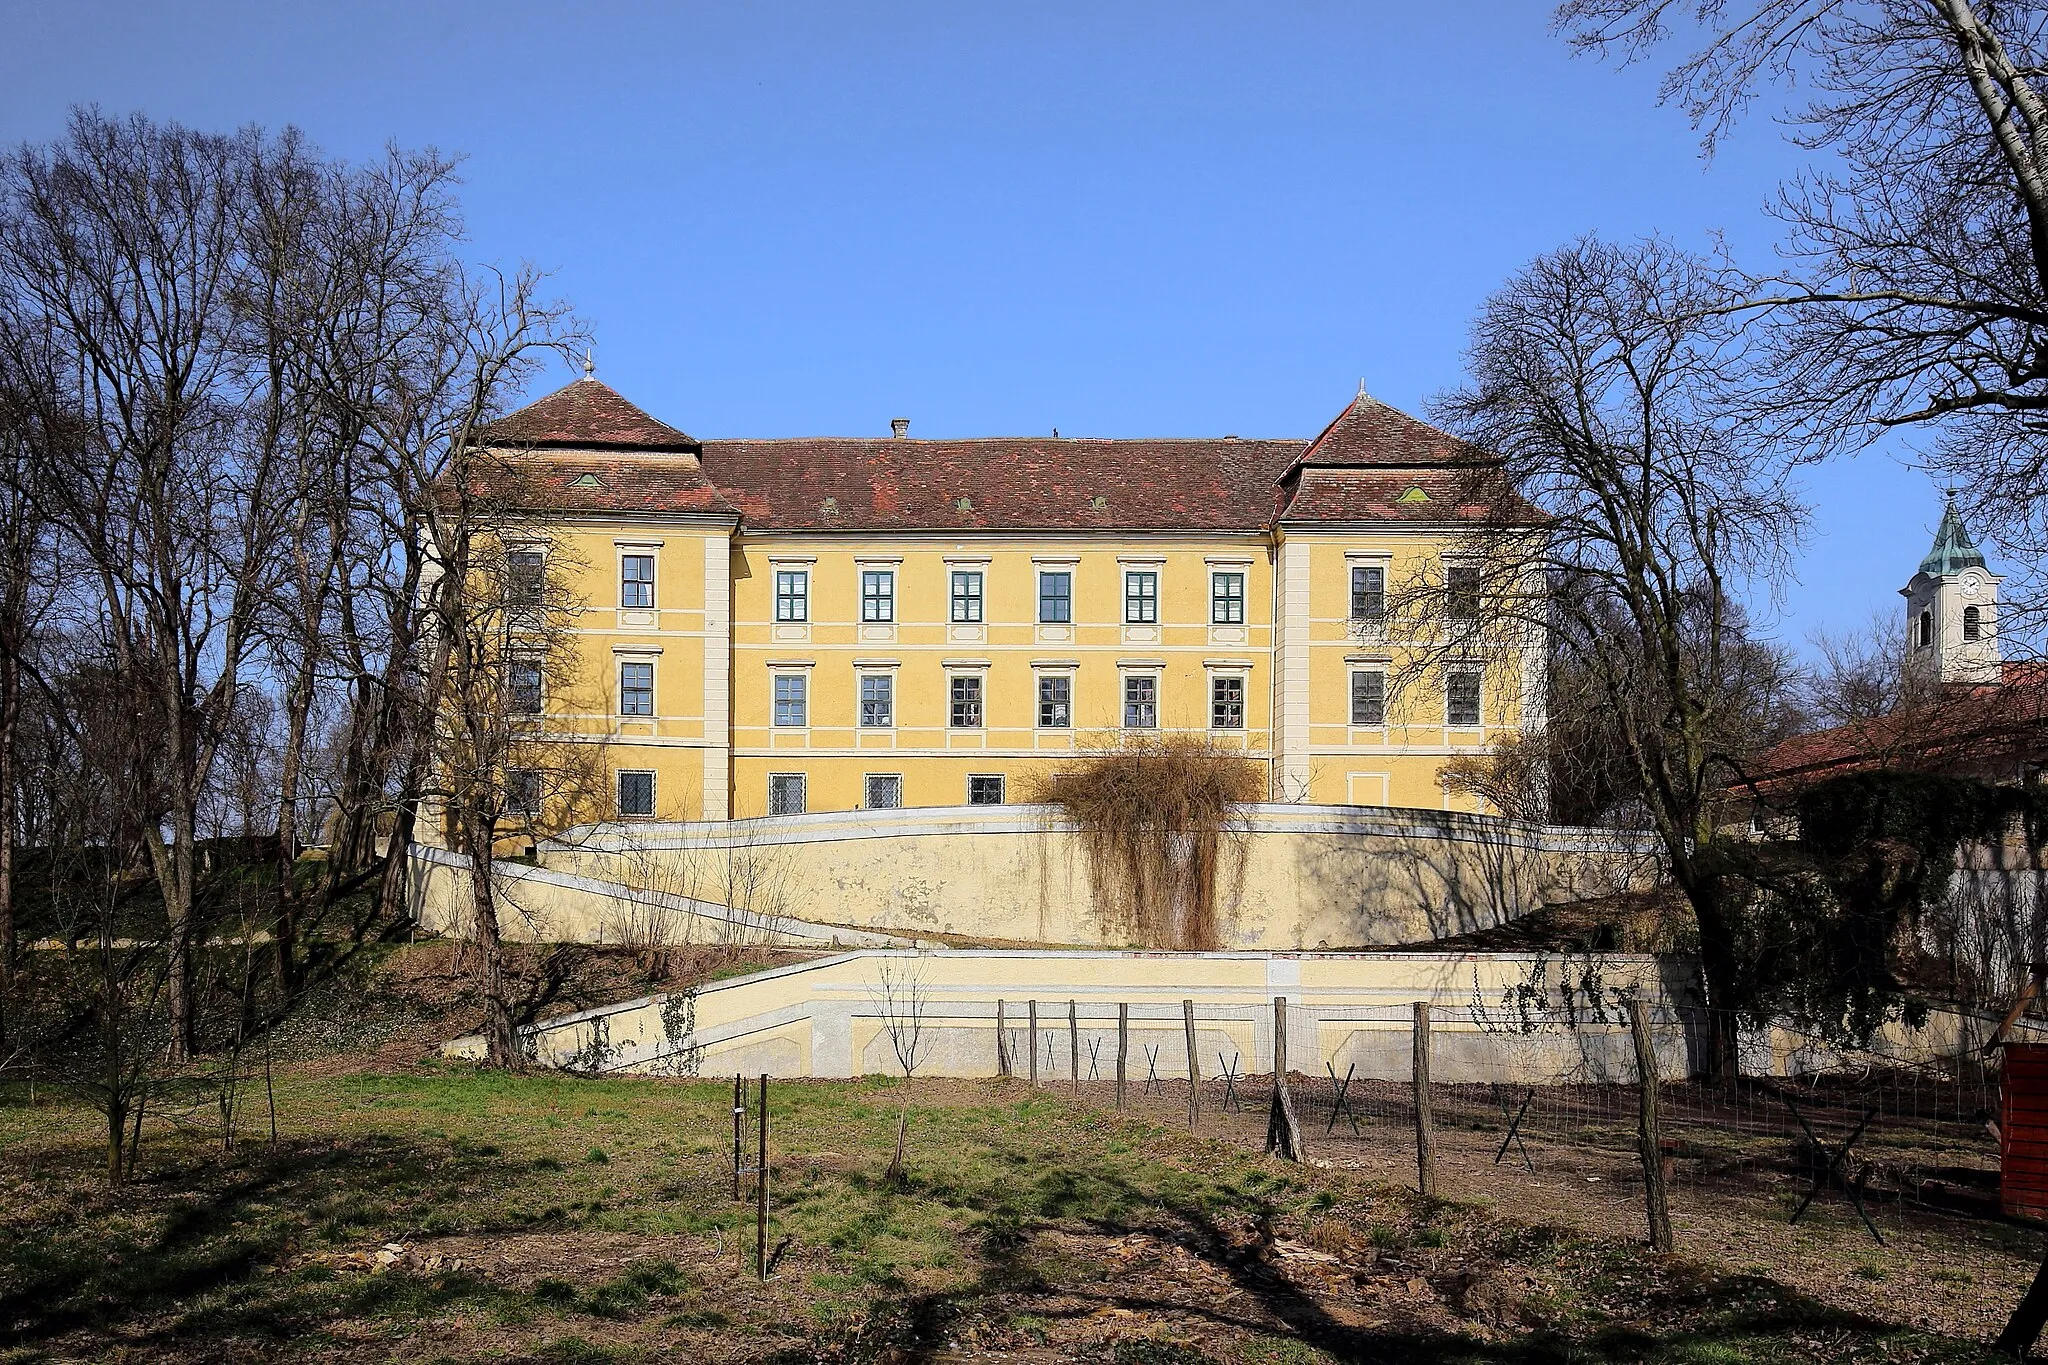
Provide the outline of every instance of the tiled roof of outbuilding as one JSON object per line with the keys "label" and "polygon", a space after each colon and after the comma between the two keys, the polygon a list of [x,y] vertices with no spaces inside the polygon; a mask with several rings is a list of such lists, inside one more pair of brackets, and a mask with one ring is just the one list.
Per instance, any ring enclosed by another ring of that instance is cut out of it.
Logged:
{"label": "tiled roof of outbuilding", "polygon": [[691,449],[696,443],[686,434],[655,419],[595,378],[586,376],[476,431],[478,444],[546,448],[590,448],[668,451]]}

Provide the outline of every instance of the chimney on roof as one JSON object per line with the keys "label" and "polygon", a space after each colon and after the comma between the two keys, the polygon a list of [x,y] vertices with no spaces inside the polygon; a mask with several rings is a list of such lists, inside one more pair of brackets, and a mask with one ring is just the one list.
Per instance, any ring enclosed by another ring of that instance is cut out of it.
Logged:
{"label": "chimney on roof", "polygon": [[899,417],[891,419],[892,434],[895,439],[906,439],[911,421],[907,418]]}

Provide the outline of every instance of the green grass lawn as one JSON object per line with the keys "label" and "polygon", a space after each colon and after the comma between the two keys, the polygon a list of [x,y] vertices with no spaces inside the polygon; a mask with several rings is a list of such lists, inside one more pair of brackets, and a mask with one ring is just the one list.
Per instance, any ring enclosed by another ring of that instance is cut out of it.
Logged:
{"label": "green grass lawn", "polygon": [[1376,1186],[1348,1173],[1290,1166],[1003,1083],[921,1082],[912,1088],[906,1179],[886,1179],[903,1087],[881,1081],[774,1085],[772,1277],[753,1277],[754,1206],[731,1198],[731,1081],[673,1082],[492,1075],[440,1066],[279,1079],[277,1144],[260,1109],[254,1139],[227,1154],[201,1112],[151,1132],[134,1186],[113,1191],[98,1182],[93,1115],[19,1090],[0,1094],[0,1360],[671,1360],[921,1360],[996,1349],[1018,1358],[1196,1365],[1203,1361],[1665,1362],[1989,1360],[1976,1346],[1881,1328],[1817,1305],[1761,1277],[1709,1275],[1680,1263]]}

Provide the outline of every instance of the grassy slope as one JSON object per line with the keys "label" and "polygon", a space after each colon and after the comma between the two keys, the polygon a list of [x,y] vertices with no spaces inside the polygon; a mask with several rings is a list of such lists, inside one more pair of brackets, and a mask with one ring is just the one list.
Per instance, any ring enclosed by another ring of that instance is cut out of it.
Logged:
{"label": "grassy slope", "polygon": [[[882,1082],[776,1085],[776,1273],[764,1287],[750,1276],[752,1207],[730,1199],[730,1082],[595,1081],[413,1068],[281,1080],[278,1146],[252,1142],[225,1156],[197,1113],[185,1135],[154,1139],[136,1188],[111,1193],[95,1183],[90,1114],[0,1096],[0,1359],[652,1360],[686,1352],[707,1360],[923,1359],[945,1343],[1011,1350],[1023,1358],[1162,1362],[1352,1359],[1476,1362],[1830,1360],[1980,1360],[1976,1347],[1868,1326],[1757,1278],[1715,1278],[1617,1246],[1502,1223],[1471,1210],[1429,1205],[1340,1172],[1290,1167],[1012,1087],[933,1081],[914,1088],[908,1187],[884,1181],[902,1091]],[[404,1245],[393,1269],[372,1269],[385,1243]]]}

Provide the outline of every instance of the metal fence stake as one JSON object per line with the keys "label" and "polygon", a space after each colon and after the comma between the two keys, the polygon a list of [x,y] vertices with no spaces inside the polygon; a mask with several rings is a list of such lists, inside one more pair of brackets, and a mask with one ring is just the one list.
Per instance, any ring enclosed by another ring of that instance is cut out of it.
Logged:
{"label": "metal fence stake", "polygon": [[1118,1047],[1116,1065],[1116,1104],[1120,1111],[1126,1106],[1126,1072],[1129,1049],[1129,1007],[1127,1002],[1119,1002]]}
{"label": "metal fence stake", "polygon": [[1191,1131],[1196,1128],[1199,1115],[1199,1097],[1200,1075],[1195,1029],[1194,1006],[1192,999],[1183,999],[1183,1013],[1189,1089],[1188,1098],[1188,1120]]}

